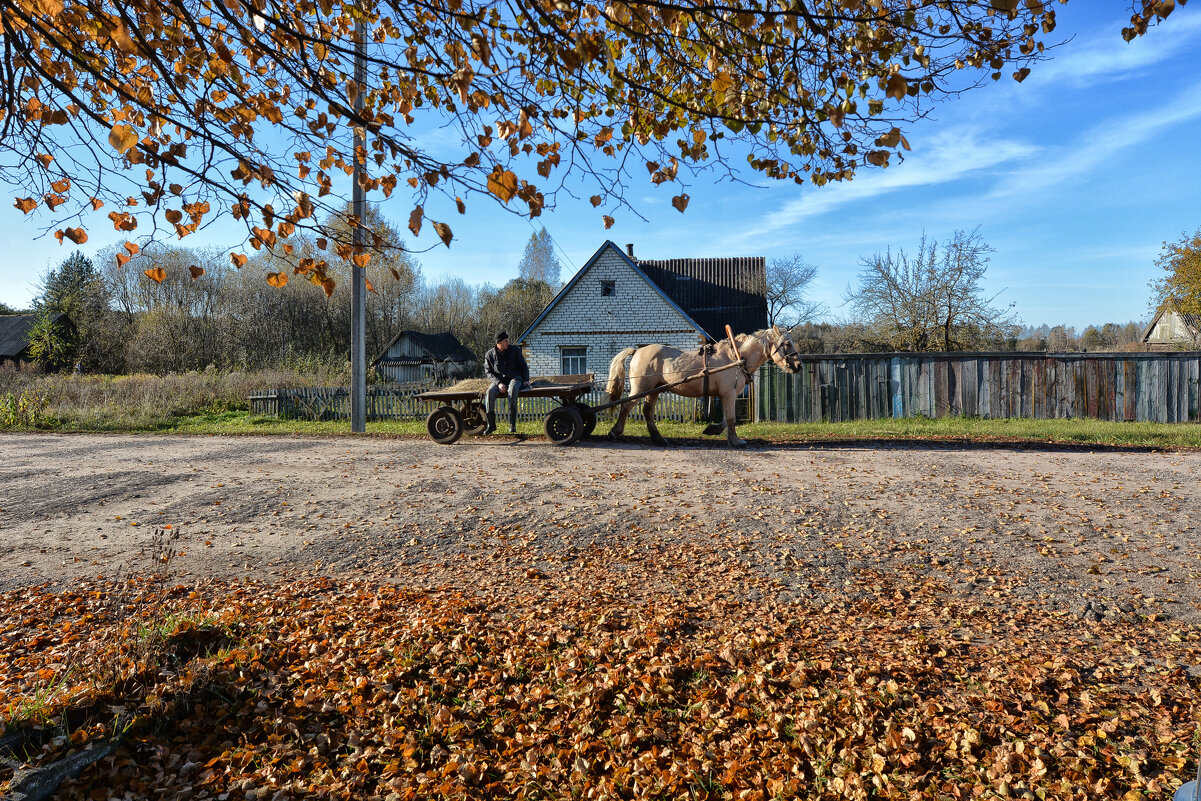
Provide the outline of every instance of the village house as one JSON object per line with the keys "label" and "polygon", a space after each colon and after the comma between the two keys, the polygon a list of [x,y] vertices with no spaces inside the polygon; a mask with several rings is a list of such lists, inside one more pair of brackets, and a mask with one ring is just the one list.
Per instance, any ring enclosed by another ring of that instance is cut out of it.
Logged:
{"label": "village house", "polygon": [[372,364],[379,375],[386,381],[398,383],[429,381],[449,381],[471,376],[476,370],[478,362],[474,354],[459,342],[450,331],[433,334],[406,330],[398,333]]}
{"label": "village house", "polygon": [[766,270],[764,257],[645,260],[636,258],[631,244],[626,251],[607,240],[553,299],[517,341],[522,346],[532,375],[568,375],[594,373],[598,383],[607,378],[609,363],[616,354],[627,347],[663,343],[685,350],[698,350],[704,342],[722,339],[728,323],[736,334],[753,332],[767,327]]}

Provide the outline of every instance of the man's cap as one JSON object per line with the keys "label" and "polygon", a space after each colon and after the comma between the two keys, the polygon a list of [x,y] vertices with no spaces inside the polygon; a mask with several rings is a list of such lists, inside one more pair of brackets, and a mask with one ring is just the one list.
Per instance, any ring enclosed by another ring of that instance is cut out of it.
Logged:
{"label": "man's cap", "polygon": [[497,343],[509,339],[508,333],[504,331],[501,331],[496,334],[495,342]]}

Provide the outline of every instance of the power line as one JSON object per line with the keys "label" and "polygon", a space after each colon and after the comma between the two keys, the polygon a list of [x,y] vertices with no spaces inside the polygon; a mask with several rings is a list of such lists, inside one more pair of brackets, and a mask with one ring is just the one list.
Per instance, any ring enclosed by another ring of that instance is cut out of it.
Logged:
{"label": "power line", "polygon": [[[574,263],[547,228],[543,225],[540,230],[545,231],[552,243],[553,248],[567,264],[571,270],[573,275],[579,270]],[[536,236],[539,232],[539,228],[534,225],[533,218],[525,218]]]}

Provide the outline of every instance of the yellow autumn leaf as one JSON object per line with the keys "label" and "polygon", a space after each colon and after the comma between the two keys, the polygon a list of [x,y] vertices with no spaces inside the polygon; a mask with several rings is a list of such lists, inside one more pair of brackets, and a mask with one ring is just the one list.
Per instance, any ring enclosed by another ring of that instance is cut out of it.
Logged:
{"label": "yellow autumn leaf", "polygon": [[157,283],[161,283],[166,277],[166,271],[161,267],[156,267],[144,271],[144,275]]}
{"label": "yellow autumn leaf", "polygon": [[487,189],[507,204],[516,194],[518,185],[518,177],[512,172],[498,167],[487,177]]}
{"label": "yellow autumn leaf", "polygon": [[288,283],[288,278],[286,274],[282,272],[272,272],[267,274],[267,280],[268,284],[276,288],[282,288]]}
{"label": "yellow autumn leaf", "polygon": [[119,152],[123,154],[127,152],[137,144],[138,138],[136,132],[128,125],[119,124],[112,127],[108,136],[108,141],[111,146]]}

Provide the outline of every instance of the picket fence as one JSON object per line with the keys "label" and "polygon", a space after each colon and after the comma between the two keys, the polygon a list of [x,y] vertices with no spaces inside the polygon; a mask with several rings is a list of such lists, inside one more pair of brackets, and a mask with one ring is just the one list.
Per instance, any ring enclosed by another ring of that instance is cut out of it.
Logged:
{"label": "picket fence", "polygon": [[769,363],[756,375],[756,419],[765,421],[810,422],[913,417],[968,416],[986,418],[1090,418],[1115,421],[1141,421],[1171,423],[1198,422],[1198,385],[1201,374],[1201,353],[1043,353],[981,352],[963,353],[832,355],[805,356],[800,372],[789,375]]}

